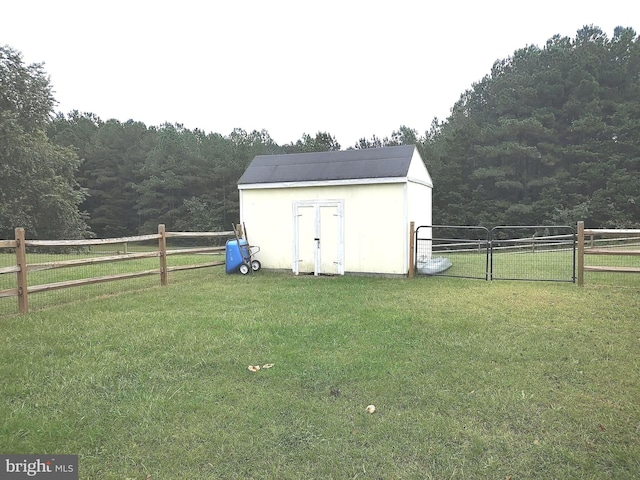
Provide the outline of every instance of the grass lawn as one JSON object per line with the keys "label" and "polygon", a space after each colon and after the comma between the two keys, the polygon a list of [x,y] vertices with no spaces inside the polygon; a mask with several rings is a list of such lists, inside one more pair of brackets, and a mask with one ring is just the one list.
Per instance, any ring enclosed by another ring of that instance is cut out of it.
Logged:
{"label": "grass lawn", "polygon": [[[246,276],[225,274],[222,268],[176,273],[169,286],[85,300],[24,315],[0,317],[0,453],[79,453],[80,478],[87,479],[425,479],[501,479],[640,478],[640,288],[529,282],[490,282],[451,278],[390,279],[358,277],[313,277],[267,272]],[[269,363],[275,366],[252,373],[246,367]],[[364,411],[370,403],[378,408],[373,415]]]}

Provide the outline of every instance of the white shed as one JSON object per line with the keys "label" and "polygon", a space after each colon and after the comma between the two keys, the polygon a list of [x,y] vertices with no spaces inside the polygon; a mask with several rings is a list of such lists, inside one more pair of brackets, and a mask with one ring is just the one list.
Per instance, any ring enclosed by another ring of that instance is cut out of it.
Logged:
{"label": "white shed", "polygon": [[403,146],[310,153],[256,156],[238,181],[240,204],[240,219],[246,226],[250,244],[261,247],[256,256],[264,268],[292,270],[296,274],[308,273],[330,275],[352,273],[407,275],[409,267],[409,225],[412,220],[417,225],[432,225],[432,180],[416,146]]}

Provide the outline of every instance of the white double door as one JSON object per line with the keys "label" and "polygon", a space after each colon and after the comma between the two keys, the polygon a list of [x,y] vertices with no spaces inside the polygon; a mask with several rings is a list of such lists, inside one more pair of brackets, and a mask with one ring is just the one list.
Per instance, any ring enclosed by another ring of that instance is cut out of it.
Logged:
{"label": "white double door", "polygon": [[307,201],[297,201],[293,203],[294,238],[293,273],[298,274],[331,275],[344,274],[344,249],[343,200],[311,200]]}

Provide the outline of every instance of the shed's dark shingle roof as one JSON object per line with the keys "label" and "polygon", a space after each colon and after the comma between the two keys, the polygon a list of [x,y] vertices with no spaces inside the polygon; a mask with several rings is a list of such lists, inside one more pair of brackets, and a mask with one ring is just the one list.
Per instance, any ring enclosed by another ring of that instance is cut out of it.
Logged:
{"label": "shed's dark shingle roof", "polygon": [[342,180],[397,177],[406,177],[415,147],[411,145],[355,150],[256,156],[238,181],[238,185],[294,182]]}

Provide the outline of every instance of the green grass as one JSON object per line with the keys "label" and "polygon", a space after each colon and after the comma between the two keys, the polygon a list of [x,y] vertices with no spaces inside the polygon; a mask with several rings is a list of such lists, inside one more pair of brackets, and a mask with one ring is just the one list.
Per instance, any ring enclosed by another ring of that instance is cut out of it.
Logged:
{"label": "green grass", "polygon": [[[80,479],[152,479],[343,478],[479,478],[637,478],[640,474],[639,287],[580,288],[572,284],[489,282],[450,278],[387,279],[356,277],[302,277],[266,272],[247,276],[225,275],[222,268],[178,273],[169,286],[87,300],[30,314],[0,317],[1,340],[0,359],[0,450],[4,453],[77,453],[80,457]],[[247,365],[273,363],[275,367],[251,374]],[[372,415],[365,413],[366,405],[374,403],[379,411]]]}

